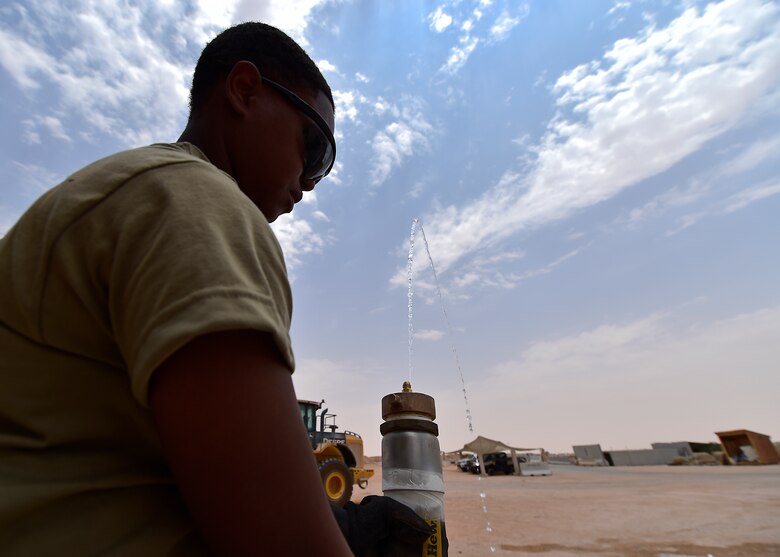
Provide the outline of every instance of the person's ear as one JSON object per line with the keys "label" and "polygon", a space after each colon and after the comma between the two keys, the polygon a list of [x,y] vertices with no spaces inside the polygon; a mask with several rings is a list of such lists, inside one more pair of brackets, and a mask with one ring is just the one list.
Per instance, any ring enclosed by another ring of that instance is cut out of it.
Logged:
{"label": "person's ear", "polygon": [[259,71],[254,64],[248,61],[239,61],[232,68],[225,81],[225,94],[229,104],[236,113],[242,116],[246,114],[251,104],[253,98],[258,94],[258,90],[261,85],[261,76]]}

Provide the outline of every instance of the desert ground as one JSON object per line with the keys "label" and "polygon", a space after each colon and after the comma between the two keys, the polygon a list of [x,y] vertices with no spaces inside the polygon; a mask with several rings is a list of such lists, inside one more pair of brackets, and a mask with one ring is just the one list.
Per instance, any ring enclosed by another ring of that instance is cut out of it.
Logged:
{"label": "desert ground", "polygon": [[[780,556],[780,466],[741,466],[685,467],[663,466],[595,468],[552,464],[553,475],[548,477],[495,476],[482,478],[459,470],[451,463],[444,463],[445,516],[450,556],[502,555],[552,557],[669,557],[674,556],[751,557]],[[381,462],[372,458],[376,473],[365,490],[355,489],[352,500],[357,502],[366,495],[381,494]]]}

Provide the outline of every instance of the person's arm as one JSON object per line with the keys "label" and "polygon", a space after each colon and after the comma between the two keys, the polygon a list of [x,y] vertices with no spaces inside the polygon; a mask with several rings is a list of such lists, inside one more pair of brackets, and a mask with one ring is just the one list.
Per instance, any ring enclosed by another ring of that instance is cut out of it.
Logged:
{"label": "person's arm", "polygon": [[290,372],[284,365],[269,335],[254,331],[230,331],[199,336],[173,354],[155,371],[150,389],[150,406],[163,448],[185,501],[209,547],[217,556],[288,555],[347,556],[352,554],[336,523],[325,495],[297,403]]}

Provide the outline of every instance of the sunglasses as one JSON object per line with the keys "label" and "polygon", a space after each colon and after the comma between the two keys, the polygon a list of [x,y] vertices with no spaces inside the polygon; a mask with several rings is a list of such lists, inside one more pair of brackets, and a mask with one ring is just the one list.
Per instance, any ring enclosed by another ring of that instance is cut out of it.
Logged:
{"label": "sunglasses", "polygon": [[304,136],[305,148],[303,177],[307,180],[311,180],[317,183],[331,171],[335,161],[336,145],[334,137],[327,124],[317,111],[297,95],[283,86],[262,76],[262,82],[274,89],[282,95],[292,104],[317,125],[307,129]]}

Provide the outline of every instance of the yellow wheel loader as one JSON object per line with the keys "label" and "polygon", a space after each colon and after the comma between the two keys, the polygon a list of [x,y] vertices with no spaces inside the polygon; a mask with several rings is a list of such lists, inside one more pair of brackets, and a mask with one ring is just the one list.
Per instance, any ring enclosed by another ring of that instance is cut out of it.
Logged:
{"label": "yellow wheel loader", "polygon": [[364,468],[363,440],[357,433],[349,431],[338,432],[334,414],[328,414],[327,408],[318,413],[325,401],[320,402],[299,400],[299,408],[313,449],[327,497],[334,504],[344,506],[352,497],[353,485],[357,484],[360,488],[365,488],[369,479],[373,476],[375,470]]}

